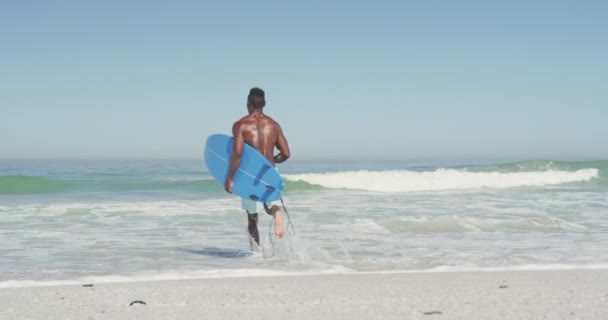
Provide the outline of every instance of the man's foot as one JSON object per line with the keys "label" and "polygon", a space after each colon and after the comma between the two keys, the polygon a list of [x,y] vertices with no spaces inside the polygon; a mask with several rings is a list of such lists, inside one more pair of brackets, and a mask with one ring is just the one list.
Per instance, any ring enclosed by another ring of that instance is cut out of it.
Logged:
{"label": "man's foot", "polygon": [[284,233],[284,227],[283,214],[280,210],[276,210],[274,216],[275,231],[275,235],[277,239],[281,239],[283,237]]}

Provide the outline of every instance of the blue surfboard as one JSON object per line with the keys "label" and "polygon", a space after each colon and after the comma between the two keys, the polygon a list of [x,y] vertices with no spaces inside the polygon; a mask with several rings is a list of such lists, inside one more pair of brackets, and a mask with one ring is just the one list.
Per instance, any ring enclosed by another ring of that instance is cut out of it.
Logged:
{"label": "blue surfboard", "polygon": [[[233,179],[234,184],[233,189],[233,193],[243,198],[264,202],[272,201],[280,199],[284,186],[284,182],[277,169],[260,153],[252,147],[245,143],[240,165]],[[221,134],[216,134],[208,137],[204,153],[204,157],[207,168],[213,177],[223,186],[227,177],[234,141],[233,137]]]}

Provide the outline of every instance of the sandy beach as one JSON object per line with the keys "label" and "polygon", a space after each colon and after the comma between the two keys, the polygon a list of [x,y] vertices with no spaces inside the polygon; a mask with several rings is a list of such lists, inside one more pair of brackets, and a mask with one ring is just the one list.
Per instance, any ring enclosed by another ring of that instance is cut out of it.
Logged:
{"label": "sandy beach", "polygon": [[92,284],[61,286],[10,288],[0,289],[0,319],[560,319],[605,319],[608,312],[608,269],[591,270],[519,271],[416,273],[390,273],[232,278]]}

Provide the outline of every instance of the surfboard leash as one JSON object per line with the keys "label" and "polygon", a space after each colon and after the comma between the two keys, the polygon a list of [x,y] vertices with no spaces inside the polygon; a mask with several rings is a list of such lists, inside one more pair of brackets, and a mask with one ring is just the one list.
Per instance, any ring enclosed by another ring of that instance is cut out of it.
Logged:
{"label": "surfboard leash", "polygon": [[289,228],[290,226],[293,233],[294,234],[290,234],[290,235],[295,236],[296,234],[295,229],[293,225],[291,220],[290,215],[285,205],[282,197],[280,198],[282,205],[282,206],[287,216],[288,224],[288,226],[287,231],[289,235],[289,233]]}
{"label": "surfboard leash", "polygon": [[[287,217],[288,223],[287,229],[287,233],[292,236],[296,235],[295,229],[291,221],[290,215],[286,207],[282,198],[282,197],[280,198],[283,209]],[[268,235],[271,245],[272,251],[272,255],[269,257],[274,257],[275,251],[275,247],[272,234],[272,227],[274,224],[275,217],[273,215],[269,225]],[[293,233],[289,233],[289,228],[290,226]]]}

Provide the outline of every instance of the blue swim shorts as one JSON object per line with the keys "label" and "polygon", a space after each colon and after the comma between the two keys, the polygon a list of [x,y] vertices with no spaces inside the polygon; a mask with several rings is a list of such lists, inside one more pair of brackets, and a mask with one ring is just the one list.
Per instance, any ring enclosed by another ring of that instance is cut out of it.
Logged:
{"label": "blue swim shorts", "polygon": [[[241,197],[242,203],[242,208],[245,210],[250,214],[254,214],[260,212],[265,212],[264,205],[264,203],[248,199],[242,198]],[[274,200],[276,201],[265,202],[269,209],[270,208],[275,205],[281,207],[281,201],[279,200]]]}

